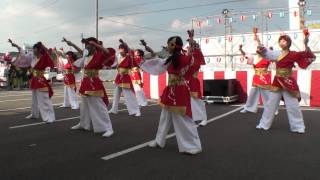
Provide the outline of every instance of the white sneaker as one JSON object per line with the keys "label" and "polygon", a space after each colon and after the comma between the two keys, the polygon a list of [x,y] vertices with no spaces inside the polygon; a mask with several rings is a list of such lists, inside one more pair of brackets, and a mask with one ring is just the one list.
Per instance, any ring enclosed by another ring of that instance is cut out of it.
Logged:
{"label": "white sneaker", "polygon": [[70,108],[73,110],[75,110],[79,109],[79,106],[75,107]]}
{"label": "white sneaker", "polygon": [[27,119],[36,119],[36,117],[35,117],[31,114],[25,117]]}
{"label": "white sneaker", "polygon": [[112,109],[107,112],[110,114],[118,114],[118,112],[114,112]]}
{"label": "white sneaker", "polygon": [[248,110],[244,109],[239,112],[241,113],[247,113],[247,111]]}
{"label": "white sneaker", "polygon": [[188,151],[182,152],[189,155],[195,155],[200,153],[201,152],[203,151],[201,150],[192,150]]}
{"label": "white sneaker", "polygon": [[300,134],[304,134],[305,132],[305,130],[293,130],[292,132]]}
{"label": "white sneaker", "polygon": [[275,115],[278,115],[279,113],[278,109],[275,113]]}
{"label": "white sneaker", "polygon": [[258,126],[257,124],[256,129],[267,130],[269,129],[266,129],[259,125]]}
{"label": "white sneaker", "polygon": [[206,126],[207,124],[207,120],[204,120],[198,125],[202,126]]}
{"label": "white sneaker", "polygon": [[139,112],[135,114],[136,117],[140,117],[141,116],[141,112]]}
{"label": "white sneaker", "polygon": [[152,148],[158,148],[156,147],[163,148],[161,146],[156,143],[156,141],[153,141],[149,143],[148,146]]}
{"label": "white sneaker", "polygon": [[77,125],[71,127],[72,130],[78,130],[83,129],[80,124],[79,122]]}
{"label": "white sneaker", "polygon": [[107,131],[101,136],[106,137],[111,137],[114,133],[114,131]]}

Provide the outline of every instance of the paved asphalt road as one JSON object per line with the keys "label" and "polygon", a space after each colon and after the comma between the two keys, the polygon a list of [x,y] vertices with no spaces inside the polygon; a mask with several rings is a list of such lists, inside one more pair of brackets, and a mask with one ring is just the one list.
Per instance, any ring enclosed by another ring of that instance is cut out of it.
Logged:
{"label": "paved asphalt road", "polygon": [[[190,179],[197,180],[211,179],[232,180],[240,179],[247,180],[302,180],[306,179],[315,180],[320,179],[320,128],[319,109],[312,109],[304,108],[303,113],[307,129],[305,134],[297,134],[289,132],[286,110],[282,108],[273,125],[269,131],[256,130],[255,126],[261,115],[261,111],[256,114],[239,114],[239,106],[235,105],[212,104],[207,106],[208,118],[212,120],[206,127],[199,127],[199,132],[204,152],[195,156],[179,154],[176,141],[174,136],[168,139],[166,147],[162,149],[155,149],[149,148],[144,145],[155,137],[158,122],[161,110],[154,101],[150,101],[149,106],[142,108],[142,117],[129,117],[123,105],[119,108],[124,110],[117,115],[111,115],[113,126],[116,133],[110,138],[103,138],[100,134],[84,131],[73,131],[69,128],[78,122],[79,111],[57,107],[63,101],[63,93],[62,86],[57,85],[55,89],[54,101],[56,117],[58,121],[52,124],[44,124],[39,120],[27,120],[23,118],[29,114],[31,99],[29,91],[0,91],[0,180],[114,180],[131,179],[140,180],[144,179],[149,180],[157,179],[162,180],[169,180],[173,179],[182,180]],[[107,85],[109,95],[112,91],[112,87]]]}

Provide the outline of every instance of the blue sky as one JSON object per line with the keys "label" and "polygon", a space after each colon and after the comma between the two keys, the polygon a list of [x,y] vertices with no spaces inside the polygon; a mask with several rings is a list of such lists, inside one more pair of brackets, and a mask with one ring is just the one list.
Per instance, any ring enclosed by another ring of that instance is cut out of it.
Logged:
{"label": "blue sky", "polygon": [[[249,11],[258,12],[262,9],[284,7],[285,9],[288,5],[288,0],[184,0],[120,0],[116,1],[112,0],[100,0],[100,16],[104,18],[100,20],[99,33],[100,38],[107,47],[117,47],[119,37],[128,42],[131,47],[139,47],[139,39],[144,39],[157,50],[166,43],[168,37],[174,35],[179,35],[186,39],[185,30],[191,27],[191,17],[203,17],[221,14],[222,9],[227,8],[236,13]],[[6,41],[9,37],[20,44],[26,43],[30,45],[40,40],[49,47],[62,47],[61,39],[63,36],[74,41],[79,45],[81,32],[86,37],[95,35],[95,0],[1,0],[0,5],[1,9],[0,14],[1,27],[0,32],[0,52],[13,51],[13,50]],[[248,17],[246,21],[242,22],[238,19],[240,15],[234,15],[233,29],[234,33],[251,32],[255,22]],[[196,28],[197,36],[223,35],[224,30],[223,25],[213,24],[214,25],[202,28],[201,32]],[[274,16],[272,20],[267,24],[270,31],[288,29],[288,18],[281,18]],[[320,0],[309,0],[307,3],[309,9],[312,9],[312,16],[307,17],[307,20],[313,20],[320,19],[319,9]]]}

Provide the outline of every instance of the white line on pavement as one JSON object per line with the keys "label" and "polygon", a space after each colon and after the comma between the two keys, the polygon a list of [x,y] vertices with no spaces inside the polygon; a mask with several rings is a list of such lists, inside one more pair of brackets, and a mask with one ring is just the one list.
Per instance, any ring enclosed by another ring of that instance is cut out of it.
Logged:
{"label": "white line on pavement", "polygon": [[[14,91],[0,91],[0,95],[17,95],[22,94],[20,95],[27,94],[31,94],[32,92],[29,88],[28,90]],[[64,91],[63,87],[59,89],[53,89],[54,94],[55,93],[59,93],[57,92],[63,93]],[[113,93],[114,89],[110,88],[106,89],[108,88],[105,88],[106,91],[110,91],[110,92],[112,91]]]}
{"label": "white line on pavement", "polygon": [[[26,96],[32,96],[32,94],[30,93],[26,94],[20,95],[10,95],[0,96],[0,98],[13,97]],[[54,97],[56,95],[63,95],[63,92],[59,93],[61,92],[57,93],[54,93]]]}
{"label": "white line on pavement", "polygon": [[[29,109],[32,107],[22,107],[20,108],[6,109],[0,109],[0,112],[5,112],[9,111],[22,110]],[[56,103],[58,104],[53,104],[53,106],[58,106],[63,104],[61,103]]]}
{"label": "white line on pavement", "polygon": [[[28,101],[28,100],[32,101],[32,99],[9,99],[11,100],[6,100],[0,101],[0,103],[7,102],[21,101]],[[52,96],[52,98],[50,99],[65,97],[63,96]]]}
{"label": "white line on pavement", "polygon": [[[138,145],[121,151],[114,153],[108,155],[101,158],[103,160],[110,160],[118,157],[129,153],[143,148],[147,146],[149,146],[147,145],[153,141],[149,141]],[[243,107],[239,107],[237,108],[232,110],[228,112],[215,117],[208,120],[208,123],[210,123],[217,120],[229,115],[240,110]],[[175,133],[172,133],[168,135],[167,134],[166,139],[167,139],[171,138],[175,136]]]}
{"label": "white line on pavement", "polygon": [[[29,109],[32,107],[22,107],[20,108],[5,109],[0,109],[0,112],[4,112],[11,111],[20,110]],[[58,104],[53,104],[53,106],[60,106],[63,104],[61,103],[56,103]],[[111,100],[114,98],[112,97],[107,98],[110,100]],[[81,101],[78,102],[81,103]],[[151,100],[150,102],[152,102]]]}
{"label": "white line on pavement", "polygon": [[[35,126],[39,125],[48,124],[45,122],[40,122],[36,123],[33,123],[21,125],[13,126],[9,127],[9,129],[14,129],[26,127]],[[74,116],[76,117],[65,118],[53,121],[55,122],[53,123],[58,122],[66,121],[70,120],[80,118],[80,116]],[[117,110],[119,111],[119,112],[128,110],[126,109]],[[147,105],[150,106],[154,106],[159,104],[149,104],[151,105]]]}
{"label": "white line on pavement", "polygon": [[[318,107],[314,107],[302,106],[299,108],[303,111],[320,111],[320,108]],[[286,110],[286,107],[284,106],[279,106],[279,109],[284,110]],[[229,106],[238,107],[242,107],[245,105],[231,105]],[[263,106],[259,105],[258,104],[258,108],[262,108],[263,110]]]}

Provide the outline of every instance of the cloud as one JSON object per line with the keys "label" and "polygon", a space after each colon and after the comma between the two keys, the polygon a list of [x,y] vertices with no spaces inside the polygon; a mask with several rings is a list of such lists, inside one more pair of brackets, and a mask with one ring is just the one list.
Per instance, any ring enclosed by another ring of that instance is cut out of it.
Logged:
{"label": "cloud", "polygon": [[185,23],[178,19],[174,19],[171,24],[170,28],[172,29],[170,30],[186,30],[191,28],[191,23]]}

